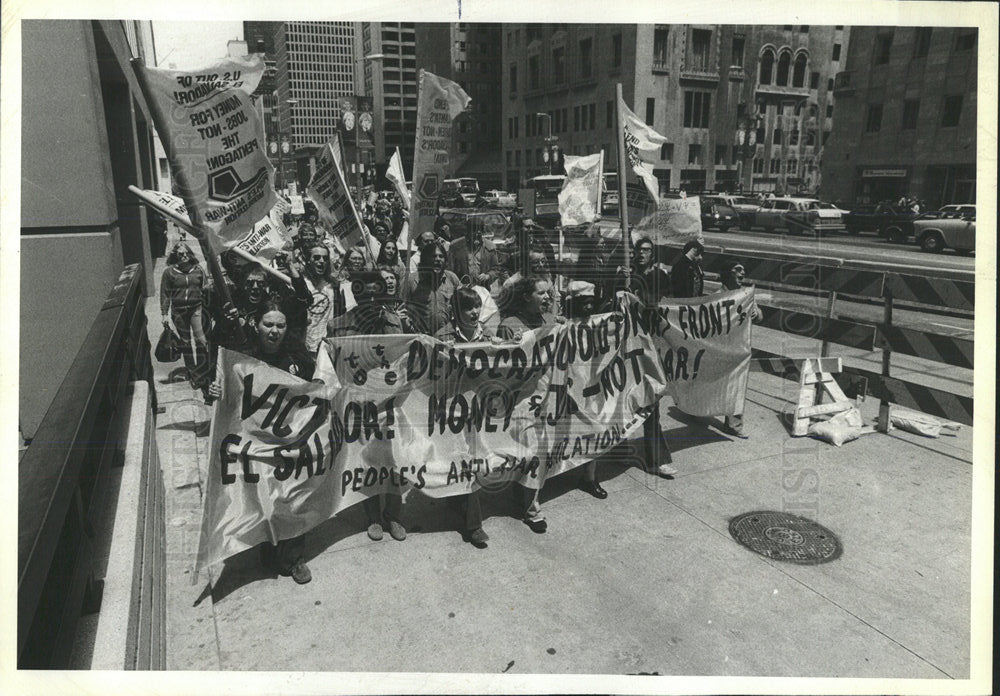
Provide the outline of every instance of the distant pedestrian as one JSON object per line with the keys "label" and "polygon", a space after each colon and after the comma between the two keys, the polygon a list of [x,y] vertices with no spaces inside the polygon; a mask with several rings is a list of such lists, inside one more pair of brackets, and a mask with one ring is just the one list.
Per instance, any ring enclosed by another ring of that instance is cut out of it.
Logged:
{"label": "distant pedestrian", "polygon": [[688,298],[702,296],[704,287],[704,273],[701,266],[704,250],[704,246],[698,240],[690,240],[684,246],[680,256],[671,269],[670,276],[673,296],[679,298]]}
{"label": "distant pedestrian", "polygon": [[206,401],[211,401],[206,388],[211,380],[208,342],[205,329],[202,309],[208,282],[207,276],[188,245],[179,241],[173,247],[166,261],[168,265],[161,276],[160,291],[161,318],[164,330],[169,330],[171,321],[182,342],[182,353],[192,389],[201,390]]}

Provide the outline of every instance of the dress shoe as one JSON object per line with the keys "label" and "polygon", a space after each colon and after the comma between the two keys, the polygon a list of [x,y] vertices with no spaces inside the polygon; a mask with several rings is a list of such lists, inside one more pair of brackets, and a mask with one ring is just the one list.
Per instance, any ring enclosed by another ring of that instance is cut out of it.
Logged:
{"label": "dress shoe", "polygon": [[544,519],[532,518],[525,518],[523,521],[535,534],[541,534],[545,533],[547,529],[547,524]]}
{"label": "dress shoe", "polygon": [[398,541],[402,541],[406,539],[406,530],[401,523],[395,520],[388,520],[389,532],[392,538]]}
{"label": "dress shoe", "polygon": [[481,549],[486,548],[489,537],[482,527],[479,528],[467,533],[467,540],[474,546]]}
{"label": "dress shoe", "polygon": [[596,481],[584,481],[581,485],[581,489],[585,491],[594,497],[600,499],[606,499],[608,496],[608,492]]}
{"label": "dress shoe", "polygon": [[290,574],[293,580],[298,584],[306,584],[310,582],[312,578],[310,570],[305,563],[301,561],[297,561],[290,569]]}
{"label": "dress shoe", "polygon": [[382,540],[383,536],[383,530],[381,524],[377,522],[371,522],[367,529],[367,534],[370,539],[374,541],[378,541]]}

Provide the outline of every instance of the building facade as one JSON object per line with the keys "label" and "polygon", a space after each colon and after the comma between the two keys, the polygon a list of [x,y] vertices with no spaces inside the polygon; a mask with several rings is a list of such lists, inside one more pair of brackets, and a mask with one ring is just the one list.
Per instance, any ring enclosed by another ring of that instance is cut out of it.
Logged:
{"label": "building facade", "polygon": [[503,30],[502,106],[504,188],[515,189],[532,177],[549,171],[556,147],[554,171],[565,154],[582,155],[604,150],[606,172],[616,168],[615,87],[620,82],[624,100],[639,117],[668,139],[653,170],[663,191],[815,189],[818,185],[820,147],[831,116],[829,95],[837,63],[833,44],[845,45],[848,31],[841,27],[726,25],[622,25],[504,24]]}
{"label": "building facade", "polygon": [[155,288],[147,211],[128,190],[129,185],[155,190],[158,184],[151,116],[129,61],[135,57],[153,65],[155,59],[148,22],[60,20],[26,20],[22,22],[21,217],[20,244],[19,421],[24,437],[31,439],[124,265],[138,263],[143,267],[147,294]]}
{"label": "building facade", "polygon": [[[411,176],[416,128],[418,67],[416,54],[417,28],[414,22],[365,22],[359,24],[361,68],[362,77],[360,93],[365,95],[371,100],[373,119],[372,139],[375,146],[368,166],[386,163],[398,147],[407,176]],[[365,60],[364,56],[384,56],[376,60]]]}
{"label": "building facade", "polygon": [[838,199],[848,204],[897,199],[905,195],[921,198],[931,208],[953,203],[974,203],[976,194],[977,29],[950,27],[854,27],[844,70],[837,75],[834,89],[838,102],[838,116],[831,141],[823,161],[825,188],[832,201]]}
{"label": "building facade", "polygon": [[277,66],[275,44],[275,36],[281,24],[280,22],[262,21],[248,21],[243,23],[244,40],[247,46],[248,53],[258,53],[264,56],[265,72],[253,95],[258,108],[258,113],[264,125],[266,140],[268,144],[268,154],[277,169],[277,151],[279,143],[279,134],[277,126],[277,99],[276,90]]}
{"label": "building facade", "polygon": [[355,77],[356,55],[355,22],[341,22],[297,21],[280,23],[274,34],[277,131],[281,145],[276,160],[280,174],[276,185],[280,187],[296,183],[300,191],[311,176],[311,165],[318,150],[340,130],[340,97],[355,95]]}

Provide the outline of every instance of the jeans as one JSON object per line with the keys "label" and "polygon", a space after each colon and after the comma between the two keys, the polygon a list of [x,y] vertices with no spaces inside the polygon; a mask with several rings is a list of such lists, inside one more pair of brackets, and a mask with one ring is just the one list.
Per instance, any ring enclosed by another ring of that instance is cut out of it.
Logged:
{"label": "jeans", "polygon": [[647,469],[653,472],[660,464],[672,463],[672,455],[667,441],[663,433],[660,421],[660,410],[658,402],[652,412],[647,418],[644,424],[643,435]]}
{"label": "jeans", "polygon": [[402,507],[402,496],[391,494],[381,494],[376,496],[372,496],[364,500],[364,508],[370,523],[372,523],[392,520],[400,522]]}
{"label": "jeans", "polygon": [[[181,340],[182,344],[182,352],[188,372],[190,383],[194,389],[199,389],[209,384],[212,380],[209,357],[209,347],[203,325],[202,304],[181,307],[171,306],[171,318]],[[194,346],[192,349],[192,338]]]}
{"label": "jeans", "polygon": [[470,532],[482,528],[482,514],[480,500],[480,492],[477,490],[465,495],[459,496],[455,496],[449,499],[453,505],[457,507],[463,520],[463,525],[465,530]]}

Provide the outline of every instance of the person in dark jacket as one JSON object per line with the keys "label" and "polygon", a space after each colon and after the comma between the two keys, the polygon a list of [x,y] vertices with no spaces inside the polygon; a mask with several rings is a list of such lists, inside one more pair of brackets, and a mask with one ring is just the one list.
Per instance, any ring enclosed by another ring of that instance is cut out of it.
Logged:
{"label": "person in dark jacket", "polygon": [[684,246],[680,256],[672,268],[670,275],[673,296],[679,298],[701,297],[704,293],[704,274],[701,266],[704,250],[704,246],[698,240],[690,240]]}
{"label": "person in dark jacket", "polygon": [[650,237],[642,237],[635,243],[635,251],[629,288],[649,306],[655,306],[661,298],[669,296],[670,290],[670,278],[660,263],[656,262],[656,254],[654,245]]}
{"label": "person in dark jacket", "polygon": [[[241,346],[240,351],[265,363],[307,381],[312,379],[315,366],[313,359],[302,345],[296,345],[288,341],[288,322],[280,304],[269,300],[260,304],[255,311],[252,324],[248,328],[249,339]],[[291,576],[296,583],[303,584],[311,581],[311,573],[304,560],[305,536],[301,535],[296,537],[278,541],[277,545],[266,542],[261,546],[261,559],[263,564],[284,576]],[[208,388],[213,398],[221,396],[221,386],[217,380]]]}
{"label": "person in dark jacket", "polygon": [[209,355],[209,345],[205,330],[202,309],[206,290],[209,285],[207,275],[186,243],[176,243],[167,258],[167,266],[162,275],[160,287],[160,302],[163,330],[169,330],[172,322],[182,342],[181,350],[192,388],[201,391],[208,401],[207,388],[212,376]]}

